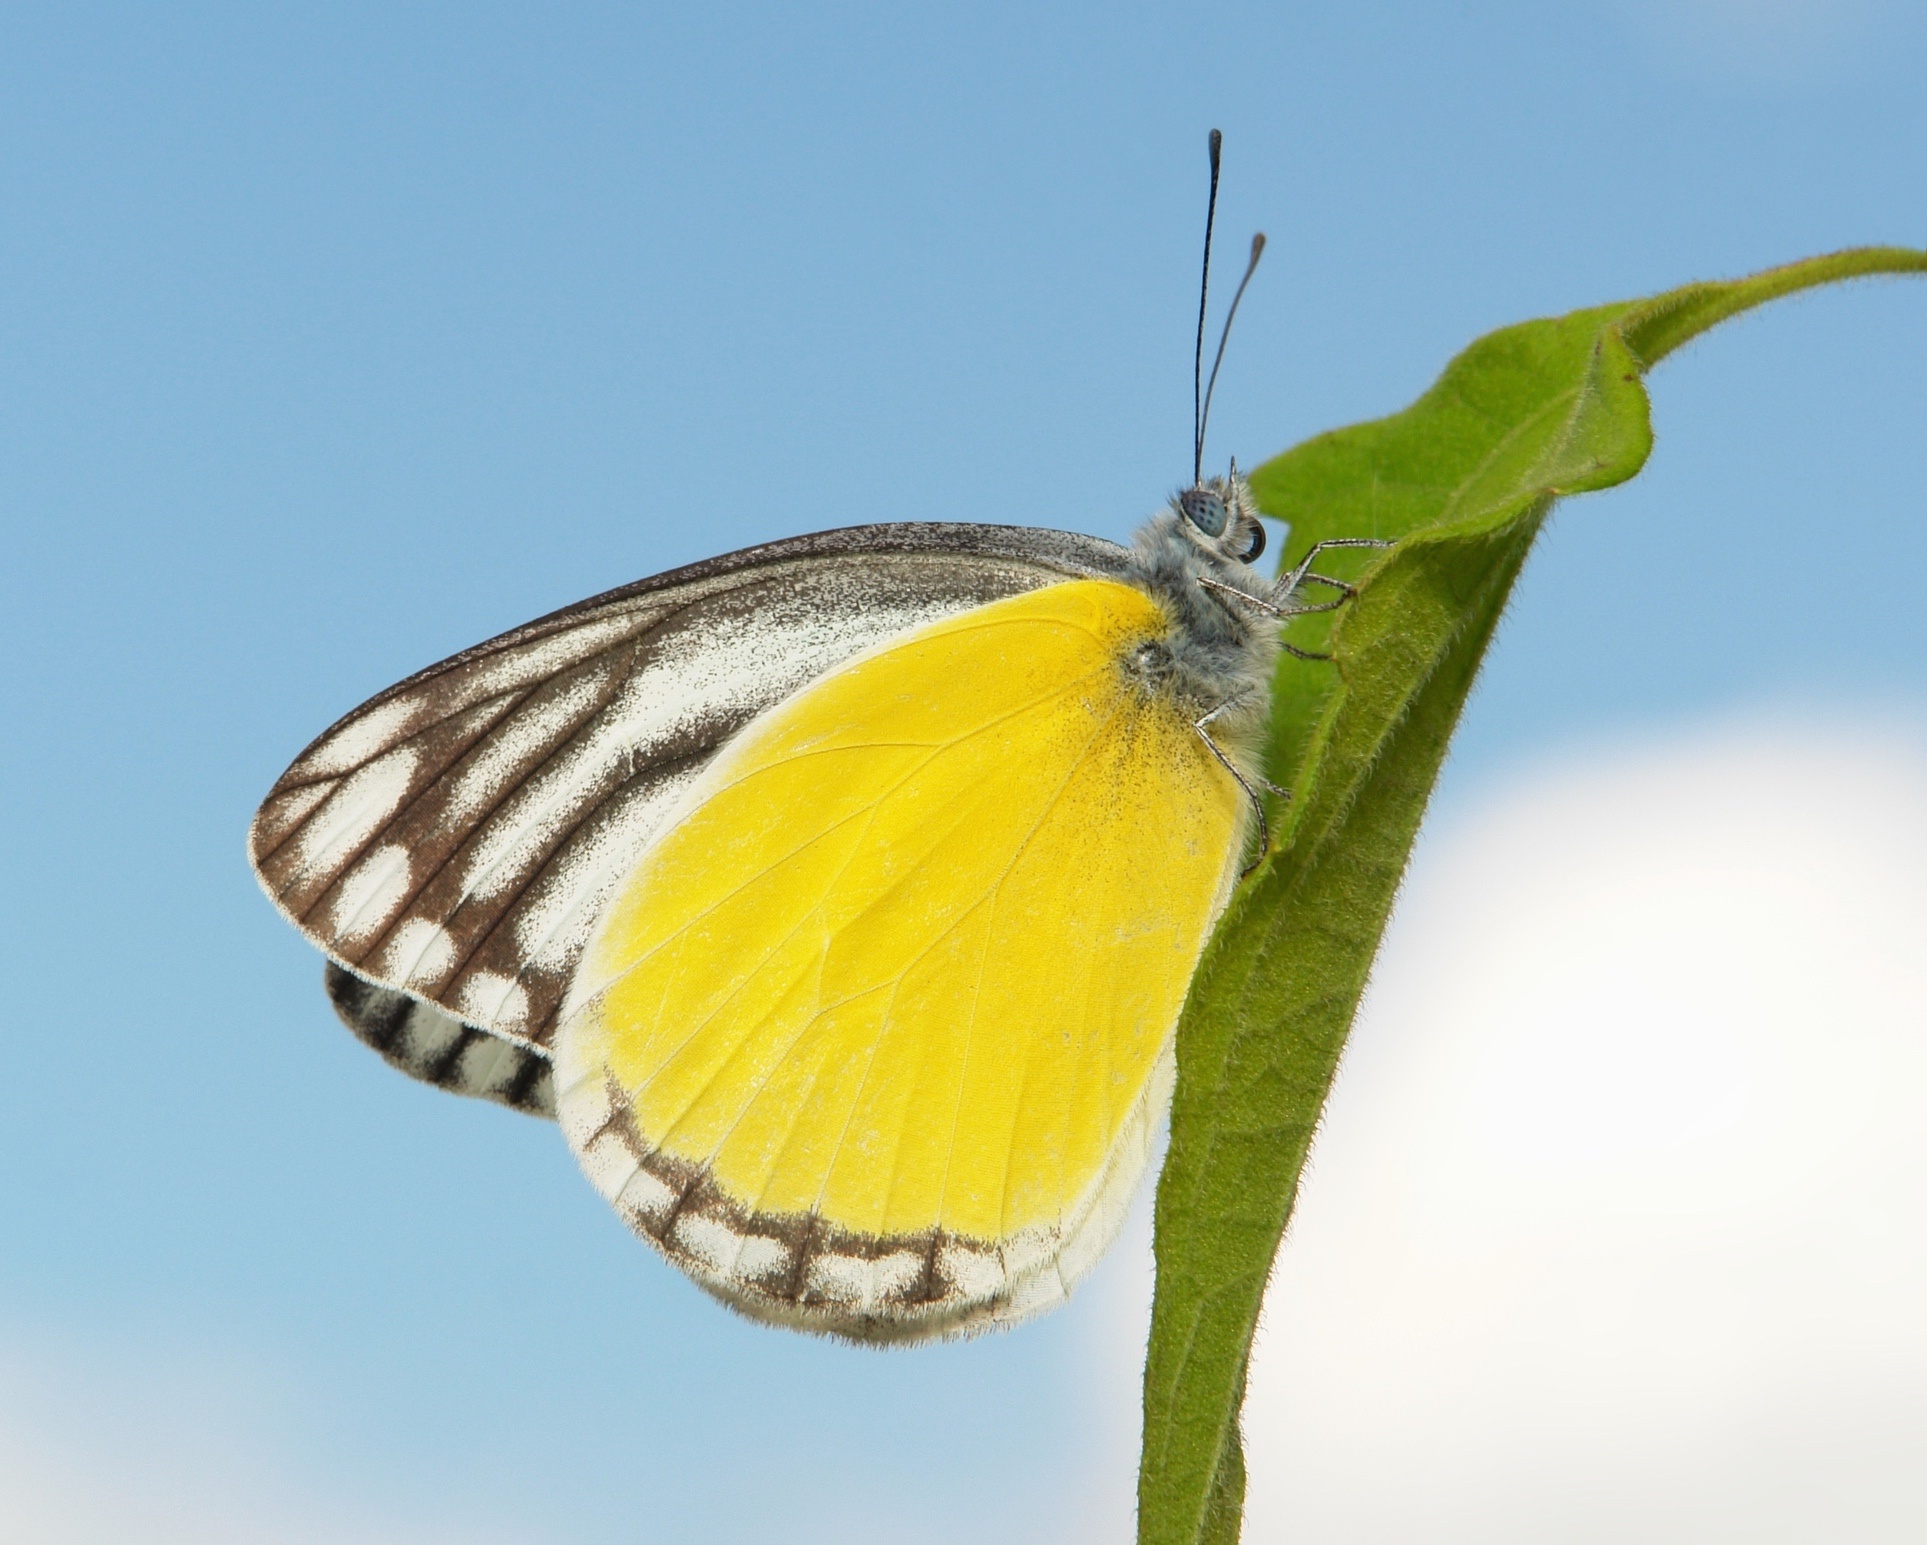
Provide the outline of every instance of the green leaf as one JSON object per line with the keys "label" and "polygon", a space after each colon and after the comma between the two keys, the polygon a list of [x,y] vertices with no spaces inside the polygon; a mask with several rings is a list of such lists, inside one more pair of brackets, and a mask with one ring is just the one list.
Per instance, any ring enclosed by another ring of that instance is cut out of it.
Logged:
{"label": "green leaf", "polygon": [[1359,595],[1338,613],[1294,623],[1291,643],[1333,652],[1332,667],[1284,660],[1275,683],[1268,774],[1295,792],[1275,850],[1233,901],[1202,961],[1177,1033],[1178,1079],[1156,1209],[1157,1286],[1145,1375],[1139,1518],[1140,1545],[1230,1545],[1237,1540],[1245,1480],[1237,1423],[1248,1353],[1270,1267],[1291,1212],[1302,1167],[1416,832],[1471,684],[1530,546],[1558,497],[1620,484],[1642,468],[1652,444],[1644,371],[1718,322],[1781,295],[1856,276],[1927,271],[1927,251],[1872,247],[1504,329],[1477,341],[1405,412],[1316,437],[1258,468],[1251,481],[1265,512],[1291,521],[1295,552],[1332,537],[1394,538],[1396,547],[1354,565]]}

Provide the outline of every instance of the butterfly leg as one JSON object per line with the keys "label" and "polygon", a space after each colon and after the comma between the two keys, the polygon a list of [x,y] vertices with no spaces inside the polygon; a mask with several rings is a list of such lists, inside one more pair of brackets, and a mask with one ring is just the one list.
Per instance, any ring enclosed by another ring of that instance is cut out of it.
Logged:
{"label": "butterfly leg", "polygon": [[[1288,600],[1303,584],[1316,583],[1341,592],[1335,600],[1315,605],[1277,605],[1209,578],[1200,577],[1197,582],[1200,586],[1242,601],[1283,621],[1300,616],[1334,611],[1357,597],[1357,588],[1349,583],[1310,572],[1310,566],[1320,552],[1330,548],[1384,548],[1396,545],[1386,539],[1338,538],[1315,543],[1297,566],[1277,582],[1277,591]],[[1281,648],[1293,657],[1308,661],[1327,662],[1332,658],[1329,654],[1308,651],[1281,640]]]}
{"label": "butterfly leg", "polygon": [[1337,581],[1331,581],[1316,575],[1307,575],[1303,583],[1316,582],[1330,584],[1344,592],[1338,599],[1323,603],[1293,607],[1288,615],[1297,616],[1330,612],[1337,610],[1357,595],[1355,588]]}
{"label": "butterfly leg", "polygon": [[[1250,779],[1237,767],[1211,737],[1208,727],[1213,719],[1240,700],[1242,696],[1226,699],[1194,722],[1193,728],[1208,750],[1231,775],[1251,801],[1257,819],[1259,833],[1258,858],[1240,874],[1241,879],[1249,875],[1270,851],[1270,837],[1268,820],[1262,798]],[[1260,776],[1255,783],[1277,796],[1289,801],[1290,793]]]}
{"label": "butterfly leg", "polygon": [[[1221,593],[1246,603],[1282,621],[1306,613],[1334,609],[1330,606],[1289,609],[1280,607],[1243,591],[1208,578],[1200,578],[1196,581],[1201,587]],[[1281,640],[1280,648],[1297,658],[1310,661],[1330,661],[1331,655],[1306,651]]]}
{"label": "butterfly leg", "polygon": [[1291,610],[1291,615],[1306,615],[1334,611],[1357,597],[1358,592],[1355,586],[1347,582],[1307,571],[1294,574],[1294,585],[1317,583],[1340,592],[1338,598],[1331,601],[1314,605],[1295,606]]}
{"label": "butterfly leg", "polygon": [[1298,614],[1333,610],[1356,595],[1356,589],[1348,583],[1312,573],[1311,566],[1319,554],[1327,550],[1339,548],[1386,548],[1396,545],[1388,540],[1361,538],[1335,538],[1317,542],[1305,553],[1298,566],[1280,581],[1280,589],[1288,596],[1304,583],[1318,583],[1342,592],[1338,600],[1317,606],[1298,609]]}

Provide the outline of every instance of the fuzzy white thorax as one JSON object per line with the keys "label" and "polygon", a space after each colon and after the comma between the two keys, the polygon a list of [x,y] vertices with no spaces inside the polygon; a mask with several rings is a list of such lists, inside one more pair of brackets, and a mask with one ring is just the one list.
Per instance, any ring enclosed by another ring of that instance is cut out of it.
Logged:
{"label": "fuzzy white thorax", "polygon": [[[1135,665],[1147,684],[1172,693],[1201,716],[1219,709],[1212,721],[1213,738],[1242,764],[1254,764],[1267,714],[1282,621],[1297,609],[1294,589],[1269,579],[1251,566],[1263,550],[1263,532],[1249,484],[1235,469],[1225,478],[1212,477],[1178,495],[1135,533],[1131,554],[1132,578],[1163,605],[1173,624],[1166,640],[1145,650]],[[1209,520],[1222,517],[1222,530],[1211,535],[1185,509],[1201,498]]]}

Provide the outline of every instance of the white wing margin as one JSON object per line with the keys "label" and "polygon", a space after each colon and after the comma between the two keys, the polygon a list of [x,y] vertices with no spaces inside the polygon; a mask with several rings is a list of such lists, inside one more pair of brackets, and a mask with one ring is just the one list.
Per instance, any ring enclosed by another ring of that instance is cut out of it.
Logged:
{"label": "white wing margin", "polygon": [[1119,573],[1124,550],[1094,538],[1028,528],[907,523],[840,530],[744,550],[600,595],[482,644],[407,679],[346,716],[306,749],[269,792],[250,829],[250,853],[259,881],[280,910],[337,964],[362,981],[433,1005],[466,1024],[545,1055],[562,997],[596,917],[687,782],[751,718],[856,653],[906,628],[1067,578]]}

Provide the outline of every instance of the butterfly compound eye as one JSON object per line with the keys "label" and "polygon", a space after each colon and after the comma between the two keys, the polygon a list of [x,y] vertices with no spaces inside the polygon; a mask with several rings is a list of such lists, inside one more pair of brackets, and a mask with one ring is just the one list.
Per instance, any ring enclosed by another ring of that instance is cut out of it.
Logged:
{"label": "butterfly compound eye", "polygon": [[1179,508],[1189,522],[1207,536],[1216,537],[1222,535],[1226,527],[1228,517],[1226,505],[1220,496],[1206,488],[1195,486],[1179,495]]}

